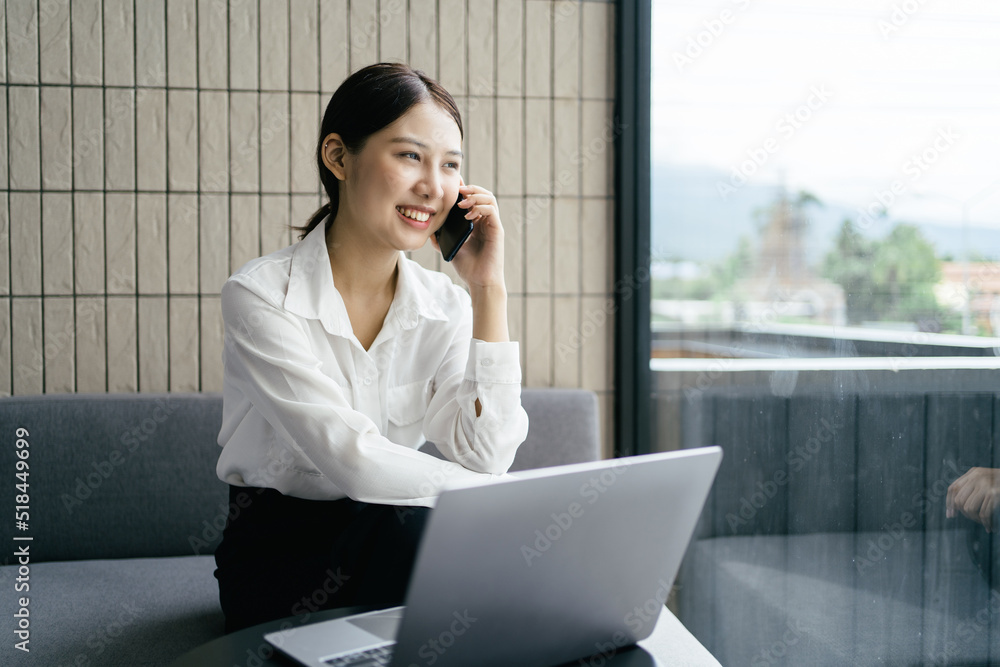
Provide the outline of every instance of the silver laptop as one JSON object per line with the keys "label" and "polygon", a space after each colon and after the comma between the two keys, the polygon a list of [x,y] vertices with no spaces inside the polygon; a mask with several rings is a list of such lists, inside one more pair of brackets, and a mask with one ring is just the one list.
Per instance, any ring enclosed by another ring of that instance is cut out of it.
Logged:
{"label": "silver laptop", "polygon": [[721,448],[709,447],[517,472],[514,477],[482,485],[446,489],[440,496],[423,534],[404,606],[317,623],[265,635],[265,639],[281,652],[307,666],[375,665],[410,666],[549,666],[623,648],[649,636],[658,620],[722,458]]}

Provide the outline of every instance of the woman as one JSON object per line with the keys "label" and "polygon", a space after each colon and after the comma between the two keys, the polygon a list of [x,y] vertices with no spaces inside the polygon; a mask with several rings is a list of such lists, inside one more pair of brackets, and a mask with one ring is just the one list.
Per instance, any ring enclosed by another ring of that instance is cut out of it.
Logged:
{"label": "woman", "polygon": [[[509,342],[503,272],[503,231],[496,198],[481,186],[465,185],[460,177],[462,122],[453,98],[438,83],[402,64],[377,64],[354,73],[332,96],[324,116],[316,155],[320,176],[329,200],[304,227],[298,243],[248,263],[231,276],[222,289],[225,342],[224,410],[217,475],[230,485],[231,513],[215,558],[227,632],[271,619],[340,606],[364,604],[394,605],[402,602],[422,528],[441,488],[452,480],[487,480],[506,471],[527,432],[527,417],[521,406],[518,343]],[[460,194],[475,231],[452,261],[469,293],[454,285],[447,276],[422,268],[401,254],[430,242]],[[447,462],[417,451],[426,438],[438,445]]]}

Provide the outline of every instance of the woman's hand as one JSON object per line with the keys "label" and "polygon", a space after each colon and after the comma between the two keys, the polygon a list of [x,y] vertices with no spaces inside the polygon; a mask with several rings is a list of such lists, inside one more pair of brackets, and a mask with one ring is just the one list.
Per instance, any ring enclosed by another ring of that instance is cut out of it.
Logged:
{"label": "woman's hand", "polygon": [[955,516],[956,509],[969,518],[984,525],[989,533],[992,529],[992,517],[1000,499],[1000,470],[990,468],[974,467],[952,483],[948,489],[946,501],[946,515],[950,518]]}
{"label": "woman's hand", "polygon": [[[464,198],[458,205],[467,211],[465,218],[474,222],[473,232],[458,252],[452,262],[458,275],[468,284],[471,293],[481,289],[492,290],[505,290],[503,267],[504,255],[504,233],[495,196],[484,188],[473,185],[465,185],[463,181],[459,189]],[[432,234],[431,239],[433,246],[440,251],[436,237]]]}
{"label": "woman's hand", "polygon": [[[496,198],[491,192],[479,186],[467,185],[462,180],[459,190],[464,197],[459,206],[467,210],[466,218],[474,222],[474,228],[470,236],[457,253],[452,262],[459,276],[467,283],[472,303],[473,317],[473,338],[487,342],[509,342],[509,332],[507,320],[507,297],[503,270],[504,248],[504,233],[500,219]],[[436,239],[432,234],[431,240],[435,248],[441,251]],[[481,407],[477,399],[477,416]]]}

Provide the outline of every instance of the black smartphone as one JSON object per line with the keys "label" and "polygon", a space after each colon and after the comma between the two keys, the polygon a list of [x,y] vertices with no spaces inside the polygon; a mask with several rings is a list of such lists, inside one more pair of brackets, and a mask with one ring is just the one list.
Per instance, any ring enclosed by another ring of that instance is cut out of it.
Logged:
{"label": "black smartphone", "polygon": [[435,233],[436,239],[438,243],[443,257],[446,262],[451,262],[462,245],[468,238],[474,227],[472,222],[464,217],[469,211],[457,206],[464,198],[460,192],[458,198],[449,213],[445,222]]}

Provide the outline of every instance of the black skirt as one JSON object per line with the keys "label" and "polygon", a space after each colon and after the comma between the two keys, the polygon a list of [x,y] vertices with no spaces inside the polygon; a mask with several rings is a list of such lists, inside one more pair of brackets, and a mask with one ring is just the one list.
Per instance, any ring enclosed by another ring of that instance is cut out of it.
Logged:
{"label": "black skirt", "polygon": [[310,614],[323,609],[359,605],[402,605],[420,540],[430,509],[422,507],[406,507],[360,503],[347,498],[333,501],[306,500],[283,495],[274,489],[230,486],[230,510],[222,541],[215,553],[221,605],[226,618],[226,633],[274,619]]}

